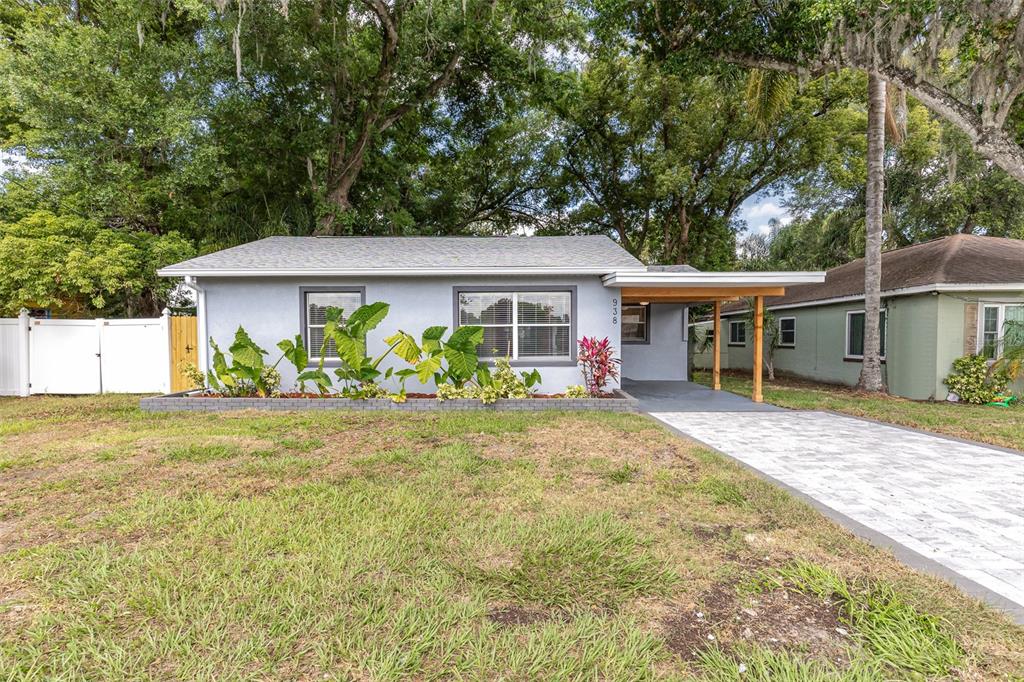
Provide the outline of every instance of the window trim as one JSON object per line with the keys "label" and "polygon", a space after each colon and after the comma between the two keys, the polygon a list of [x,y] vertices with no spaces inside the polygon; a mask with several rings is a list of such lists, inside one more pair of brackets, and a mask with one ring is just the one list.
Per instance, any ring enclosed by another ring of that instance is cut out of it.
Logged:
{"label": "window trim", "polygon": [[[510,359],[511,366],[536,367],[577,366],[577,285],[517,285],[467,286],[457,285],[452,287],[453,323],[453,330],[460,328],[459,297],[460,293],[513,293],[546,292],[570,294],[570,331],[569,358],[538,357],[527,359]],[[518,308],[513,305],[513,330],[518,328]],[[481,358],[492,364],[496,358]]]}
{"label": "window trim", "polygon": [[1024,301],[1016,302],[993,302],[979,301],[980,314],[978,316],[978,328],[976,340],[976,351],[978,355],[983,354],[985,345],[984,340],[985,333],[984,322],[986,309],[992,308],[997,310],[997,327],[996,331],[997,337],[993,358],[987,358],[988,363],[992,363],[1002,355],[1003,339],[1003,331],[1006,321],[1006,308],[1013,307],[1024,306]]}
{"label": "window trim", "polygon": [[622,310],[623,316],[625,307],[641,307],[646,310],[644,327],[645,331],[645,336],[644,340],[627,340],[621,337],[621,314],[620,317],[620,340],[622,345],[650,345],[651,341],[651,321],[652,305],[648,303],[646,304],[622,304]]}
{"label": "window trim", "polygon": [[[844,353],[843,360],[850,361],[863,362],[863,355],[850,354],[850,339],[849,335],[850,327],[850,316],[856,314],[864,314],[866,319],[866,309],[861,309],[857,310],[847,310],[844,338]],[[886,352],[880,355],[880,361],[884,362],[887,358],[887,353],[889,345],[887,337],[889,328],[888,319],[888,308],[884,306],[880,308],[880,315],[884,316],[886,321],[883,339]]]}
{"label": "window trim", "polygon": [[[737,347],[746,347],[746,320],[729,320],[728,346]],[[737,342],[733,341],[733,325],[742,325],[743,331],[743,342]]]}
{"label": "window trim", "polygon": [[[797,330],[796,329],[796,316],[784,316],[777,318],[778,332],[778,340],[779,338],[778,348],[787,348],[792,349],[796,347]],[[785,320],[793,320],[793,342],[788,344],[783,342],[783,337],[782,322]]]}
{"label": "window trim", "polygon": [[[317,366],[320,356],[314,356],[309,348],[307,317],[308,310],[307,299],[307,293],[359,293],[361,306],[366,304],[366,286],[328,286],[299,286],[299,305],[300,313],[299,320],[301,337],[308,356],[307,368]],[[340,360],[327,358],[324,362],[324,366],[329,367],[340,366]]]}

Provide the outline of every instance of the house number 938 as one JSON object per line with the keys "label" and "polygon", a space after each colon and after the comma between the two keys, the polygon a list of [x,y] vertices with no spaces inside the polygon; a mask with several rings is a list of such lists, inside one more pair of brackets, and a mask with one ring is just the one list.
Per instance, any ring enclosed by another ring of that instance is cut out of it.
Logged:
{"label": "house number 938", "polygon": [[618,299],[613,297],[612,302],[612,324],[618,324],[618,318],[619,310]]}

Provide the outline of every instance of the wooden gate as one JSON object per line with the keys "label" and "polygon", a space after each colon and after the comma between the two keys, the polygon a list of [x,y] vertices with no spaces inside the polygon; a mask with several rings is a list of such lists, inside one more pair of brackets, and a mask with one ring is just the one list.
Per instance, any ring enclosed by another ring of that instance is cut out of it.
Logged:
{"label": "wooden gate", "polygon": [[171,316],[170,321],[171,349],[171,392],[177,392],[195,388],[184,372],[184,367],[188,364],[198,365],[197,317],[193,316]]}

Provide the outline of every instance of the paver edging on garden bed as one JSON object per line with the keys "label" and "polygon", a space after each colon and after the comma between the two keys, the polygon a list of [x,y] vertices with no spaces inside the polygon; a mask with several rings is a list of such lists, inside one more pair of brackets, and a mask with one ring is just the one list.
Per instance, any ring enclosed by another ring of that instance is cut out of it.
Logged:
{"label": "paver edging on garden bed", "polygon": [[615,398],[563,398],[501,399],[491,404],[485,404],[476,399],[456,399],[441,401],[430,398],[411,398],[403,403],[396,403],[387,398],[358,400],[339,398],[225,398],[193,397],[189,391],[140,399],[140,408],[146,412],[223,412],[249,409],[279,411],[336,410],[373,411],[458,411],[481,410],[510,411],[534,411],[547,410],[638,412],[638,401],[623,390],[615,390]]}

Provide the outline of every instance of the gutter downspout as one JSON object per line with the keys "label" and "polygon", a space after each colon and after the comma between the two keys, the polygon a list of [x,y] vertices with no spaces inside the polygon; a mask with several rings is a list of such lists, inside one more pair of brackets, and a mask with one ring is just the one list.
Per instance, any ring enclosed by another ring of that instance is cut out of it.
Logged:
{"label": "gutter downspout", "polygon": [[208,355],[208,341],[206,305],[206,291],[198,283],[197,279],[193,276],[184,276],[184,285],[196,293],[197,325],[198,365],[204,376],[209,372]]}

